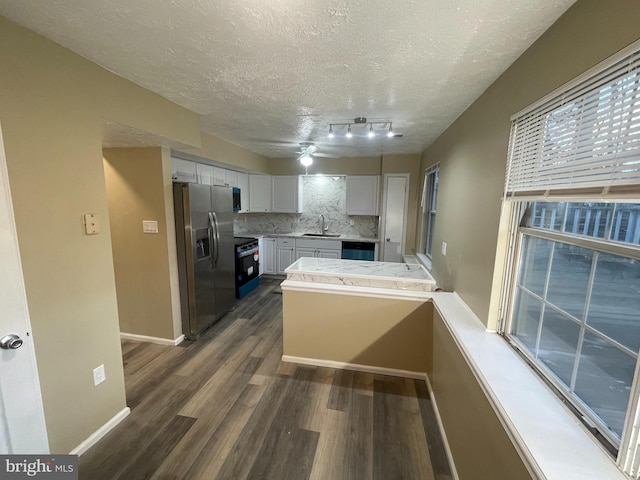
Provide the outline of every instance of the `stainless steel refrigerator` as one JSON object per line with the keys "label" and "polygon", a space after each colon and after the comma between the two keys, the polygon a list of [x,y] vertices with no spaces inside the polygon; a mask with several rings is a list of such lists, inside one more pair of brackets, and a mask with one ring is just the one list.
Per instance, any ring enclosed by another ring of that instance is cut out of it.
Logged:
{"label": "stainless steel refrigerator", "polygon": [[174,201],[183,333],[187,339],[196,339],[200,333],[230,310],[235,305],[235,276],[233,224],[233,200],[231,187],[173,183]]}

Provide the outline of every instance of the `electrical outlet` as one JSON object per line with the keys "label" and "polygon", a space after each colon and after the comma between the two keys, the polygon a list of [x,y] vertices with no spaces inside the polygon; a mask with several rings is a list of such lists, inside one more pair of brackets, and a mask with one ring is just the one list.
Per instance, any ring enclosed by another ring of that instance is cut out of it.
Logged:
{"label": "electrical outlet", "polygon": [[443,242],[442,243],[441,251],[443,256],[446,256],[447,252],[447,243]]}
{"label": "electrical outlet", "polygon": [[104,364],[101,364],[101,365],[97,367],[93,370],[94,386],[96,386],[104,381],[105,381],[106,377]]}

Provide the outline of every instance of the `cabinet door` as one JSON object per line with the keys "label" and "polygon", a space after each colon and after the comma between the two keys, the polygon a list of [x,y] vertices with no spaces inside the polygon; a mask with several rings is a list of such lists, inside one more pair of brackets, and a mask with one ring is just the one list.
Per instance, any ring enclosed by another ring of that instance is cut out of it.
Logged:
{"label": "cabinet door", "polygon": [[173,169],[172,178],[175,181],[193,183],[197,183],[196,167],[196,163],[182,159],[172,158],[172,171]]}
{"label": "cabinet door", "polygon": [[265,253],[264,246],[264,240],[261,236],[258,240],[259,263],[259,276],[263,275],[264,271],[264,257]]}
{"label": "cabinet door", "polygon": [[271,194],[271,181],[269,175],[265,175],[249,174],[249,212],[270,212]]}
{"label": "cabinet door", "polygon": [[321,249],[317,250],[317,258],[336,259],[340,259],[341,257],[341,251],[339,250],[324,250]]}
{"label": "cabinet door", "polygon": [[301,181],[301,177],[297,176],[272,176],[272,206],[272,212],[291,213],[300,213],[302,210],[301,194],[302,196]]}
{"label": "cabinet door", "polygon": [[312,248],[306,248],[302,247],[304,248],[296,248],[296,260],[303,257],[310,257],[312,258],[316,256],[316,250]]}
{"label": "cabinet door", "polygon": [[233,170],[225,170],[226,180],[226,184],[229,186],[234,187],[238,187],[238,172]]}
{"label": "cabinet door", "polygon": [[268,274],[275,274],[276,272],[275,263],[276,265],[276,239],[272,238],[264,238],[263,241],[264,252],[261,255],[262,262],[263,268],[263,273]]}
{"label": "cabinet door", "polygon": [[378,215],[378,201],[379,177],[371,175],[348,175],[346,185],[346,213],[349,215]]}
{"label": "cabinet door", "polygon": [[249,209],[249,177],[247,173],[238,172],[237,176],[238,180],[237,182],[237,186],[240,190],[241,200],[241,209],[238,213],[246,213]]}
{"label": "cabinet door", "polygon": [[295,248],[286,246],[288,247],[277,247],[277,274],[285,274],[284,270],[289,266],[295,261]]}
{"label": "cabinet door", "polygon": [[196,166],[197,179],[197,183],[202,184],[209,185],[213,185],[213,175],[214,167],[210,165],[202,164],[198,163]]}
{"label": "cabinet door", "polygon": [[218,167],[214,167],[213,170],[213,179],[214,185],[218,185],[225,186],[226,184],[226,169]]}

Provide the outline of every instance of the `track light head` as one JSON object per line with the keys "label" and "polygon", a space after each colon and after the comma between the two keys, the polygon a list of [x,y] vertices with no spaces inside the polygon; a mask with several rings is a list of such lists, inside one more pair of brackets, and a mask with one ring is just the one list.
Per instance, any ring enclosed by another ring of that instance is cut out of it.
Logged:
{"label": "track light head", "polygon": [[373,138],[375,135],[373,128],[373,124],[371,122],[370,127],[368,134],[367,133],[368,138]]}
{"label": "track light head", "polygon": [[392,127],[392,123],[390,122],[389,130],[387,134],[388,137],[393,137],[394,135]]}
{"label": "track light head", "polygon": [[332,126],[330,123],[329,129],[328,138],[334,138],[334,134],[333,131]]}
{"label": "track light head", "polygon": [[347,138],[352,138],[351,126],[349,123],[348,128],[346,135]]}

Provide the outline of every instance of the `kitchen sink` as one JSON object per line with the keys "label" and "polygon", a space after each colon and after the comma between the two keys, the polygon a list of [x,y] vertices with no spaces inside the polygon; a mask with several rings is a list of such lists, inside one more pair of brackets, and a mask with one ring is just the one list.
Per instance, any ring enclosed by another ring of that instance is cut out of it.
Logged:
{"label": "kitchen sink", "polygon": [[331,234],[313,233],[305,233],[301,236],[320,237],[324,237],[335,238],[340,236],[340,234]]}

